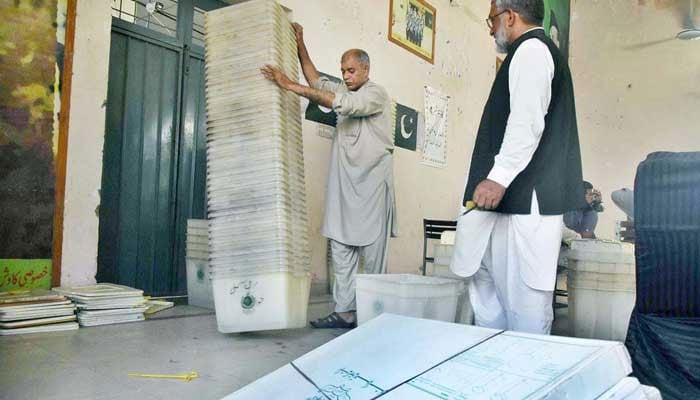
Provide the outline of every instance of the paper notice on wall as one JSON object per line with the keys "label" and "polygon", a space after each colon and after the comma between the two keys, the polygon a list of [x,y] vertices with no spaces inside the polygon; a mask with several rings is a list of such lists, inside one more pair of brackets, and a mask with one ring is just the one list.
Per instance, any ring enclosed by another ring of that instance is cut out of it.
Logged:
{"label": "paper notice on wall", "polygon": [[440,168],[445,168],[447,164],[447,121],[449,97],[428,86],[425,86],[425,135],[423,139],[422,154],[422,164]]}

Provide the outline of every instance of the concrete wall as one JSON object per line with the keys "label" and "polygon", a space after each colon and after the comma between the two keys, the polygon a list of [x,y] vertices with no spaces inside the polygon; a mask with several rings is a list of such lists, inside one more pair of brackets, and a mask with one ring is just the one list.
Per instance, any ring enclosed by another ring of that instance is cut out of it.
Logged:
{"label": "concrete wall", "polygon": [[[495,72],[495,51],[482,18],[488,13],[489,2],[485,1],[458,7],[451,7],[448,0],[431,1],[437,9],[436,61],[433,66],[387,40],[389,3],[372,0],[282,0],[282,4],[292,9],[296,20],[304,25],[308,46],[318,69],[339,76],[339,57],[346,48],[361,47],[367,50],[372,58],[372,79],[386,87],[395,100],[419,110],[423,108],[423,85],[429,85],[451,96],[449,113],[448,166],[444,170],[421,165],[419,153],[398,149],[395,153],[395,174],[400,237],[391,240],[389,272],[416,272],[422,261],[422,221],[424,217],[450,219],[458,212],[468,160],[481,111]],[[104,106],[108,72],[110,11],[108,2],[79,0],[68,167],[62,277],[65,283],[85,283],[93,281],[96,270],[98,220],[96,214],[101,183],[102,153],[104,129]],[[312,260],[315,280],[320,284],[326,280],[326,241],[320,234],[330,141],[318,135],[318,125],[304,121],[304,137],[308,205],[311,226]]]}
{"label": "concrete wall", "polygon": [[615,207],[609,197],[611,191],[624,187],[633,187],[637,165],[652,151],[700,151],[700,41],[689,42],[673,39],[677,32],[681,30],[683,14],[690,3],[686,0],[580,0],[572,2],[571,67],[573,71],[585,178],[601,189],[605,198],[606,211],[601,214],[597,232],[599,236],[613,237],[615,220],[624,219],[624,214]]}
{"label": "concrete wall", "polygon": [[[435,65],[430,64],[387,40],[389,2],[370,0],[343,0],[327,1],[284,0],[280,2],[293,10],[294,19],[303,25],[308,49],[317,69],[340,77],[339,57],[348,48],[359,47],[365,49],[371,57],[371,79],[385,87],[393,98],[403,104],[422,111],[424,102],[424,85],[430,85],[451,97],[448,115],[448,142],[447,168],[439,169],[420,164],[420,153],[397,148],[395,152],[395,172],[399,233],[399,238],[391,239],[388,271],[392,273],[417,271],[422,264],[423,218],[452,219],[457,215],[461,199],[466,171],[482,109],[495,73],[495,50],[482,17],[488,14],[489,1],[471,2],[465,6],[451,7],[448,0],[430,1],[437,8],[436,50]],[[304,142],[306,162],[308,207],[310,212],[313,264],[316,281],[325,281],[326,240],[320,234],[330,140],[317,136],[317,125],[304,120]]]}
{"label": "concrete wall", "polygon": [[110,42],[111,18],[110,1],[78,0],[76,25],[70,119],[67,162],[61,282],[65,285],[93,283],[95,279],[98,237],[98,223],[97,208],[100,202],[99,192],[101,185],[102,156],[105,122],[105,103],[107,95],[107,84]]}
{"label": "concrete wall", "polygon": [[[649,152],[660,150],[700,150],[700,43],[672,40],[681,26],[677,13],[685,0],[573,0],[570,65],[574,74],[585,174],[606,196],[607,211],[600,216],[599,236],[612,237],[614,220],[623,218],[608,199],[611,190],[632,185],[636,166]],[[389,272],[416,272],[422,257],[422,221],[424,217],[447,219],[456,216],[476,129],[495,72],[493,43],[483,22],[489,7],[489,1],[462,1],[459,7],[451,7],[448,0],[431,0],[437,11],[436,65],[429,64],[387,40],[388,2],[373,0],[281,0],[305,28],[307,45],[319,70],[339,76],[339,56],[346,48],[363,47],[372,56],[372,79],[386,87],[395,100],[419,110],[423,108],[423,85],[430,85],[450,95],[447,169],[436,169],[419,164],[420,154],[398,148],[395,153],[395,174],[400,237],[391,240]],[[104,114],[108,72],[110,15],[108,2],[79,0],[68,165],[62,275],[65,284],[93,282],[96,266],[99,192],[101,180]],[[325,241],[320,232],[330,140],[318,136],[318,125],[304,121],[304,138],[308,200],[311,227],[312,261],[316,283],[325,282]],[[639,46],[644,42],[652,42],[669,39],[649,46]]]}

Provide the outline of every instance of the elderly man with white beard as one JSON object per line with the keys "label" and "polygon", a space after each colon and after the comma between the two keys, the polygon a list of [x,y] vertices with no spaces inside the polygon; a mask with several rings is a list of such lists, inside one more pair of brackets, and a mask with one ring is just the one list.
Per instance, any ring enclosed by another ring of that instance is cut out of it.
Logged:
{"label": "elderly man with white beard", "polygon": [[583,183],[572,79],[567,63],[554,43],[545,33],[541,25],[544,15],[543,0],[492,0],[487,22],[499,52],[508,54],[497,74],[484,110],[473,153],[463,203],[474,201],[478,209],[459,217],[455,249],[450,269],[458,275],[470,277],[469,292],[477,326],[544,334],[549,334],[553,319],[552,300],[564,213],[582,206],[580,191]]}

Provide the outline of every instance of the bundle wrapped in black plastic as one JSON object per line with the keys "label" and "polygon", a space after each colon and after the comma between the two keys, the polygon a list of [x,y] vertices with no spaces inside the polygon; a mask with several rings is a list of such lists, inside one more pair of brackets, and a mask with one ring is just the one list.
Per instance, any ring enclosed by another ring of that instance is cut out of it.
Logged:
{"label": "bundle wrapped in black plastic", "polygon": [[637,293],[636,308],[638,312],[678,317],[700,317],[700,152],[676,153],[660,152],[651,154],[638,167],[635,185],[635,208]]}
{"label": "bundle wrapped in black plastic", "polygon": [[678,153],[660,152],[651,154],[638,167],[635,184],[636,272],[636,306],[630,320],[626,344],[632,358],[634,374],[643,384],[655,386],[661,391],[664,399],[700,399],[700,152]]}
{"label": "bundle wrapped in black plastic", "polygon": [[633,312],[630,321],[627,338],[625,344],[630,354],[632,361],[633,374],[642,384],[653,386],[660,390],[664,400],[677,400],[700,399],[700,318],[681,318],[663,317]]}

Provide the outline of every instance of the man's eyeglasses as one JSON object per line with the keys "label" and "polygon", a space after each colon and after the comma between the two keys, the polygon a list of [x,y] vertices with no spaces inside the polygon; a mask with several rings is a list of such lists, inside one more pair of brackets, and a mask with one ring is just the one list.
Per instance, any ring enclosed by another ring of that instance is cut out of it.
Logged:
{"label": "man's eyeglasses", "polygon": [[493,20],[497,17],[506,12],[510,11],[510,9],[506,9],[492,16],[490,16],[487,18],[486,19],[486,23],[489,29],[492,29],[493,27]]}

